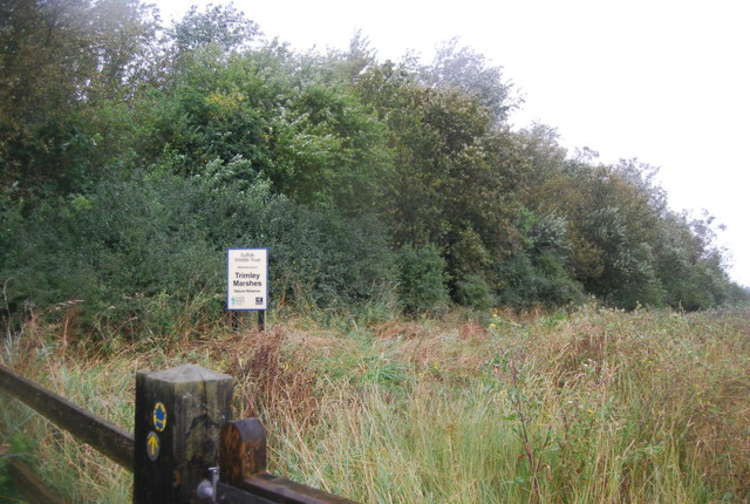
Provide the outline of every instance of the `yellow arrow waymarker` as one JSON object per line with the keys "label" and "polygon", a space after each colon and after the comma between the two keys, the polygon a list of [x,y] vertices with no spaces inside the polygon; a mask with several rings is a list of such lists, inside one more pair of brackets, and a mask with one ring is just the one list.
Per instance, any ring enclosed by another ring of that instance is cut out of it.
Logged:
{"label": "yellow arrow waymarker", "polygon": [[155,432],[152,431],[148,433],[146,441],[147,455],[150,460],[154,461],[158,458],[160,450],[160,444],[158,436]]}

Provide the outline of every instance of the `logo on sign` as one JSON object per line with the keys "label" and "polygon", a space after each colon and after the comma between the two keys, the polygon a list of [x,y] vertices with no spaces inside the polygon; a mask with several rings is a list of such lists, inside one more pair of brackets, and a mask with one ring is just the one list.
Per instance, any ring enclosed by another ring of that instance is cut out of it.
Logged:
{"label": "logo on sign", "polygon": [[152,420],[154,427],[158,432],[162,432],[165,430],[167,423],[167,412],[165,407],[162,402],[157,402],[154,407],[152,416]]}

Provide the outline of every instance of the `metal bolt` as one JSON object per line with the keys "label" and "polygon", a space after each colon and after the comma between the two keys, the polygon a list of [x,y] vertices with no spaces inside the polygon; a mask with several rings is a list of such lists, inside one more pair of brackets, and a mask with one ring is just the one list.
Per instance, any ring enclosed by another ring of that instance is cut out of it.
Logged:
{"label": "metal bolt", "polygon": [[214,488],[211,482],[204,478],[199,485],[196,492],[198,498],[205,501],[214,502],[215,493]]}
{"label": "metal bolt", "polygon": [[211,481],[205,479],[201,481],[196,491],[198,499],[216,504],[216,489],[219,478],[219,467],[210,467],[208,470],[211,475]]}

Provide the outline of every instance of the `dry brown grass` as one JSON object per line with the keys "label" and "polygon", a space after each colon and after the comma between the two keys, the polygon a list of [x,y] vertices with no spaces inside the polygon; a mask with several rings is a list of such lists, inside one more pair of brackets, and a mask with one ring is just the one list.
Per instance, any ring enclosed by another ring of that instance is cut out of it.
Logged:
{"label": "dry brown grass", "polygon": [[[217,331],[200,338],[171,338],[94,347],[73,339],[63,317],[60,325],[43,327],[32,318],[17,341],[10,364],[18,371],[129,429],[132,423],[132,377],[137,369],[161,369],[189,361],[236,377],[235,404],[237,415],[260,415],[270,430],[274,470],[364,501],[411,502],[596,502],[717,502],[725,495],[733,495],[736,503],[750,497],[750,326],[746,312],[689,315],[644,310],[626,313],[587,307],[573,314],[495,312],[486,325],[459,314],[428,321],[398,320],[345,332],[298,317],[276,325],[269,331]],[[79,447],[47,424],[31,420],[23,428],[41,442],[36,449],[44,472],[63,489],[81,488],[107,502],[127,502],[127,479],[87,449]],[[85,459],[86,474],[68,471],[68,483],[54,475],[78,458]]]}
{"label": "dry brown grass", "polygon": [[237,342],[223,341],[220,347],[220,352],[230,356],[223,371],[235,377],[236,388],[235,393],[240,402],[240,417],[268,415],[285,417],[292,421],[303,425],[308,422],[314,422],[317,416],[319,400],[315,393],[316,377],[314,370],[305,365],[304,361],[284,352],[284,346],[287,336],[287,330],[282,326],[278,326],[268,331],[250,331],[242,334]]}

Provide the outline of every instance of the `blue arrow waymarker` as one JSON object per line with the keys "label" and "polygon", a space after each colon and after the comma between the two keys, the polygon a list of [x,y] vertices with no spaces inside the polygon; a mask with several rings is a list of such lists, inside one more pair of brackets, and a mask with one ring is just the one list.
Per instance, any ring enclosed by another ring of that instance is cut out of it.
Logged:
{"label": "blue arrow waymarker", "polygon": [[158,432],[162,432],[165,430],[167,423],[167,414],[165,406],[162,402],[157,402],[154,407],[152,418],[153,423],[154,427]]}

